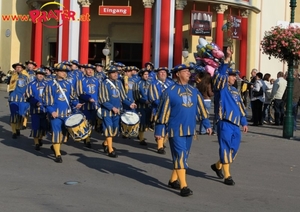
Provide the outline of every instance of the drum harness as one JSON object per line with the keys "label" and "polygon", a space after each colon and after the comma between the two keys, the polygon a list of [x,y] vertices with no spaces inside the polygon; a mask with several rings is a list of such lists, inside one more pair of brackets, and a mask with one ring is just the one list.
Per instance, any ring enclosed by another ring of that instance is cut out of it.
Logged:
{"label": "drum harness", "polygon": [[[119,94],[119,96],[121,103],[122,103],[122,100],[120,94],[119,88],[115,86],[116,85],[112,83],[110,79],[106,79],[107,83],[108,81],[109,83],[114,89],[118,90]],[[121,110],[123,114],[124,113],[123,110],[122,105],[123,104],[119,104],[121,105],[119,116],[121,114]]]}
{"label": "drum harness", "polygon": [[56,84],[59,89],[61,93],[65,99],[69,109],[68,108],[68,113],[71,114],[71,110],[72,111],[68,100],[65,94],[65,93],[58,82],[57,83],[56,79],[53,80],[55,84]]}

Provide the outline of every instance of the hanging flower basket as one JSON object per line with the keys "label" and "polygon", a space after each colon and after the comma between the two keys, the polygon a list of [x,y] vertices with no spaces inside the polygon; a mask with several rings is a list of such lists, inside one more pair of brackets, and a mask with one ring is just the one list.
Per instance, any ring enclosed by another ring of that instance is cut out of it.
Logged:
{"label": "hanging flower basket", "polygon": [[281,26],[272,27],[270,31],[266,31],[263,39],[261,42],[261,49],[262,53],[268,55],[270,60],[271,58],[272,57],[277,58],[281,61],[285,61],[287,62],[291,60],[299,60],[300,58],[300,28],[298,27],[294,27],[290,26],[286,28],[282,28]]}

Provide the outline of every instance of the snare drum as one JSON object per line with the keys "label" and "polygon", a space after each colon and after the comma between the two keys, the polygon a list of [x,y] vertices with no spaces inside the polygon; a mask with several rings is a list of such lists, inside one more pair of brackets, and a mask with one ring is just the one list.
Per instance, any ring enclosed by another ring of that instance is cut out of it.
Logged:
{"label": "snare drum", "polygon": [[85,139],[90,135],[91,131],[91,127],[86,119],[84,115],[80,114],[73,114],[65,120],[65,126],[69,133],[75,141],[80,141]]}
{"label": "snare drum", "polygon": [[95,130],[101,134],[103,133],[102,118],[102,113],[101,108],[98,108],[97,111],[97,116]]}
{"label": "snare drum", "polygon": [[102,120],[102,113],[101,108],[98,108],[97,111],[97,117]]}
{"label": "snare drum", "polygon": [[139,128],[140,118],[138,114],[134,112],[128,111],[121,115],[121,131],[123,136],[128,137],[137,137],[139,133]]}

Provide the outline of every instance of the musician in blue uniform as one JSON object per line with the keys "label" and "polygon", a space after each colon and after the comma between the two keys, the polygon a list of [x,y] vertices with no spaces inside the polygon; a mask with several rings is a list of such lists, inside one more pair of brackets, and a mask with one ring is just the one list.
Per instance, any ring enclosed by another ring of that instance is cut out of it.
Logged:
{"label": "musician in blue uniform", "polygon": [[[88,64],[84,66],[86,71],[86,75],[81,79],[77,79],[77,94],[79,98],[79,102],[83,104],[81,108],[82,113],[83,113],[88,121],[92,126],[96,126],[97,109],[99,108],[98,95],[100,83],[98,79],[94,76],[94,72],[96,68],[94,65]],[[84,141],[86,146],[86,147],[91,148],[90,136]]]}
{"label": "musician in blue uniform", "polygon": [[27,66],[27,70],[29,77],[29,82],[30,82],[34,81],[36,77],[35,70],[37,69],[37,65],[35,61],[29,60],[25,62],[26,66]]}
{"label": "musician in blue uniform", "polygon": [[[160,105],[157,114],[157,125],[168,125],[167,131],[169,135],[169,140],[171,152],[173,160],[173,171],[169,182],[169,186],[175,189],[180,189],[180,196],[188,196],[194,193],[188,188],[186,180],[186,170],[188,167],[187,161],[193,137],[196,133],[196,119],[202,119],[204,125],[210,135],[212,131],[210,125],[208,113],[204,105],[204,101],[198,90],[188,84],[191,75],[190,71],[191,67],[183,64],[173,67],[172,71],[176,76],[178,80],[175,84],[166,89],[162,95]],[[164,136],[161,131],[155,132],[155,137]]]}
{"label": "musician in blue uniform", "polygon": [[[125,93],[126,94],[129,101],[132,102],[134,101],[133,91],[133,87],[135,83],[135,81],[132,77],[132,70],[137,68],[133,66],[127,66],[123,68],[124,73],[123,75],[122,82],[124,87]],[[133,110],[125,104],[123,104],[123,109],[128,111],[129,110]]]}
{"label": "musician in blue uniform", "polygon": [[[150,86],[149,91],[149,100],[151,103],[151,116],[150,120],[152,124],[150,125],[154,125],[155,120],[155,116],[157,112],[160,101],[160,98],[164,90],[168,88],[170,86],[174,84],[174,81],[168,77],[169,73],[169,71],[167,67],[160,67],[156,69],[155,68],[156,76],[156,80],[153,81]],[[165,137],[155,138],[157,143],[157,153],[161,154],[165,154],[166,153],[164,149],[164,143],[167,139],[167,134]],[[152,129],[156,126],[151,126]],[[162,129],[165,130],[167,129]]]}
{"label": "musician in blue uniform", "polygon": [[140,145],[147,145],[147,144],[144,137],[144,133],[148,128],[150,124],[150,120],[151,112],[150,103],[148,95],[150,84],[148,80],[148,76],[149,72],[147,69],[142,69],[139,73],[141,77],[140,81],[136,82],[136,83],[133,90],[134,95],[134,99],[137,105],[137,110],[136,110],[140,116],[139,137],[138,135]]}
{"label": "musician in blue uniform", "polygon": [[125,67],[125,65],[123,63],[119,62],[113,62],[113,64],[112,65],[116,67],[117,67],[118,71],[118,80],[122,80],[123,76],[123,70]]}
{"label": "musician in blue uniform", "polygon": [[36,70],[36,79],[30,83],[29,84],[26,91],[27,101],[28,101],[30,105],[31,123],[32,121],[31,128],[32,128],[31,133],[32,138],[33,136],[35,148],[36,150],[40,150],[40,145],[41,147],[43,145],[42,140],[43,136],[45,136],[47,128],[46,110],[42,103],[42,98],[44,89],[47,83],[47,82],[44,78],[44,77],[46,73],[43,69],[40,68]]}
{"label": "musician in blue uniform", "polygon": [[76,90],[77,78],[76,74],[73,73],[75,72],[71,71],[72,63],[68,61],[62,61],[61,63],[64,65],[68,66],[68,69],[71,70],[67,72],[67,76],[66,77],[67,81],[71,83],[73,88]]}
{"label": "musician in blue uniform", "polygon": [[96,70],[94,75],[99,81],[100,82],[104,81],[106,79],[106,75],[103,70],[103,65],[100,63],[95,63]]}
{"label": "musician in blue uniform", "polygon": [[[25,63],[27,67],[27,71],[29,75],[29,82],[31,82],[35,80],[36,76],[35,72],[37,68],[37,65],[35,61],[29,60],[25,62]],[[29,118],[29,114],[27,113],[23,118],[22,129],[26,129],[27,127],[27,123]]]}
{"label": "musician in blue uniform", "polygon": [[[245,108],[239,93],[237,89],[233,86],[236,80],[236,77],[239,71],[232,69],[229,64],[232,53],[229,47],[227,50],[227,57],[222,65],[218,69],[215,73],[214,79],[215,87],[219,89],[219,99],[217,119],[217,133],[219,145],[219,159],[217,163],[211,165],[212,170],[216,172],[217,176],[221,179],[225,178],[224,183],[227,185],[234,185],[235,183],[232,178],[230,172],[230,165],[233,161],[238,151],[241,140],[240,124],[243,128],[243,133],[248,131],[246,115]],[[222,168],[224,172],[224,176],[222,172]]]}
{"label": "musician in blue uniform", "polygon": [[151,82],[155,80],[156,78],[156,74],[154,70],[155,70],[154,65],[152,62],[146,62],[144,66],[149,72],[149,75],[148,80]]}
{"label": "musician in blue uniform", "polygon": [[119,131],[120,115],[122,111],[122,103],[127,104],[132,109],[136,108],[136,104],[128,100],[123,87],[122,82],[118,80],[118,68],[114,66],[111,66],[107,69],[108,77],[101,85],[99,93],[99,101],[101,105],[102,110],[103,126],[103,131],[106,139],[103,143],[104,151],[107,152],[109,157],[118,157],[113,147],[113,137],[117,136]]}
{"label": "musician in blue uniform", "polygon": [[71,110],[74,106],[78,109],[83,105],[78,102],[78,98],[74,89],[71,83],[66,80],[67,74],[71,68],[61,63],[58,64],[55,64],[54,68],[56,71],[56,77],[53,81],[49,81],[45,88],[43,96],[43,105],[45,106],[48,113],[51,114],[51,126],[53,131],[52,136],[52,144],[51,149],[54,153],[56,157],[54,161],[58,163],[62,163],[61,153],[60,152],[61,144],[67,141],[68,135],[65,126],[65,121],[71,114]]}
{"label": "musician in blue uniform", "polygon": [[132,79],[136,82],[140,80],[140,77],[138,73],[140,71],[136,66],[132,66],[134,67],[132,70]]}
{"label": "musician in blue uniform", "polygon": [[25,71],[25,66],[21,63],[16,63],[11,66],[15,69],[15,71],[12,75],[8,86],[9,95],[8,99],[11,116],[10,114],[10,122],[12,129],[12,138],[15,139],[20,135],[20,130],[23,124],[23,120],[27,114],[29,109],[29,104],[26,100],[26,98],[25,94],[27,86],[29,82],[29,76],[26,70]]}
{"label": "musician in blue uniform", "polygon": [[55,77],[53,74],[53,70],[51,66],[44,66],[44,65],[40,67],[43,69],[44,69],[45,73],[44,79],[47,81],[50,81],[54,79]]}
{"label": "musician in blue uniform", "polygon": [[70,60],[72,73],[74,75],[79,79],[83,78],[84,77],[84,73],[80,70],[80,66],[81,66],[77,60]]}

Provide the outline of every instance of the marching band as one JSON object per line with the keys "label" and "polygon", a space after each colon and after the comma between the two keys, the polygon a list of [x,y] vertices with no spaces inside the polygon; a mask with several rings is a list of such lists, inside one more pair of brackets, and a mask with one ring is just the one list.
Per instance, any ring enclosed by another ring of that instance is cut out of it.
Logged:
{"label": "marching band", "polygon": [[[173,105],[171,111],[166,108],[173,102],[167,101],[162,95],[168,90],[174,95],[178,95],[179,90],[186,94],[182,97],[182,104],[174,106],[184,107],[183,111],[189,114],[187,118],[201,115],[207,119],[207,114],[200,97],[194,96],[198,92],[190,87],[179,85],[170,77],[170,71],[166,66],[155,69],[153,63],[149,62],[140,69],[134,66],[126,66],[121,63],[114,63],[103,70],[103,65],[98,63],[94,64],[80,64],[75,60],[61,62],[54,65],[55,67],[43,66],[39,69],[34,61],[30,60],[25,63],[28,70],[22,63],[16,63],[11,66],[16,70],[10,80],[8,88],[9,94],[9,104],[11,116],[12,138],[17,139],[26,119],[30,114],[31,120],[31,136],[34,141],[35,150],[40,151],[43,144],[43,138],[48,132],[52,137],[51,149],[55,157],[54,161],[62,164],[61,147],[70,137],[75,141],[82,141],[88,149],[92,147],[90,138],[93,130],[102,134],[105,138],[102,144],[104,152],[110,157],[114,158],[119,157],[113,144],[113,138],[120,135],[124,138],[137,138],[140,145],[148,145],[144,136],[145,131],[154,131],[154,137],[157,144],[157,153],[166,155],[164,142],[168,139],[172,142],[171,149],[174,165],[173,173],[168,186],[175,189],[181,189],[181,196],[191,195],[192,191],[188,190],[185,180],[185,170],[187,166],[186,162],[191,142],[192,135],[194,135],[196,119],[192,122],[180,122],[186,119],[172,121],[174,113],[182,112],[173,109]],[[181,140],[182,135],[187,136],[187,147],[176,146]],[[187,92],[193,92],[193,98],[199,102],[194,105],[190,102],[191,98]]]}
{"label": "marching band", "polygon": [[[138,138],[140,145],[147,145],[144,135],[144,131],[154,131],[155,127],[156,115],[160,101],[160,97],[165,89],[174,84],[167,67],[162,67],[155,69],[153,62],[147,62],[141,70],[135,66],[126,66],[118,61],[105,68],[101,63],[91,64],[79,64],[78,60],[63,61],[51,67],[42,65],[39,69],[35,61],[29,60],[24,63],[16,63],[12,65],[14,72],[8,84],[9,104],[11,116],[12,138],[17,139],[20,134],[20,130],[26,128],[27,116],[31,117],[31,137],[33,138],[35,149],[39,151],[43,143],[43,138],[48,132],[52,137],[52,144],[51,149],[55,156],[55,162],[62,163],[60,151],[61,144],[67,141],[70,136],[76,141],[83,141],[86,147],[91,148],[90,138],[92,130],[98,131],[105,136],[102,146],[109,157],[117,157],[113,142],[113,137],[120,135],[125,139],[131,137]],[[157,153],[165,154],[164,145],[167,135],[159,139],[155,138],[157,145]],[[168,130],[159,128],[164,132]]]}

